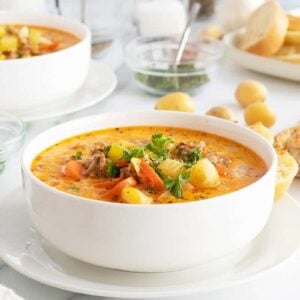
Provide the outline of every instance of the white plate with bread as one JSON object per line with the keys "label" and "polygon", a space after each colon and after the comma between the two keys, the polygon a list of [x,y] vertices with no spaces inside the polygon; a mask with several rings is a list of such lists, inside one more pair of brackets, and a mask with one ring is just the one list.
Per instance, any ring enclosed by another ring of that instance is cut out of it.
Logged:
{"label": "white plate with bread", "polygon": [[268,1],[254,12],[251,16],[245,28],[240,29],[229,33],[224,36],[224,41],[229,51],[230,57],[238,64],[248,69],[269,75],[285,79],[296,81],[300,81],[300,18],[293,13],[287,15],[276,1]]}

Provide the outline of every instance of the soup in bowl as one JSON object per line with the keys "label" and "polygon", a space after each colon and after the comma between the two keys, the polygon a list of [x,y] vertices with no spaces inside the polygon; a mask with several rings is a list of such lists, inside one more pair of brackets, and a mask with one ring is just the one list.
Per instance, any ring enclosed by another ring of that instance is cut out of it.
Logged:
{"label": "soup in bowl", "polygon": [[272,147],[261,137],[249,130],[233,123],[211,117],[172,112],[146,112],[142,113],[121,113],[98,115],[72,121],[53,128],[39,135],[27,147],[23,155],[23,169],[26,197],[32,222],[44,238],[65,253],[87,262],[106,267],[130,271],[155,272],[176,270],[203,263],[222,256],[243,246],[254,238],[266,223],[272,207],[275,186],[276,156]]}
{"label": "soup in bowl", "polygon": [[0,101],[1,109],[9,111],[16,112],[33,109],[48,103],[58,101],[58,99],[69,95],[73,93],[81,87],[88,73],[90,60],[90,41],[91,37],[90,30],[84,25],[76,21],[59,16],[42,13],[13,13],[4,11],[0,13],[0,83],[1,97]]}

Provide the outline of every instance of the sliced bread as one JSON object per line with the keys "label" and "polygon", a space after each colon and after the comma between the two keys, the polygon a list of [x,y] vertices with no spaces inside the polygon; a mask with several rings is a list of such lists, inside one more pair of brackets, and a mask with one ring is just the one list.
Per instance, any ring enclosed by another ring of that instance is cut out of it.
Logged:
{"label": "sliced bread", "polygon": [[289,22],[288,29],[288,30],[292,31],[296,31],[300,30],[300,17],[298,16],[296,16],[288,14],[288,16],[287,14]]}
{"label": "sliced bread", "polygon": [[257,9],[251,16],[247,24],[245,33],[242,37],[240,41],[239,47],[243,50],[248,51],[255,54],[266,56],[270,56],[277,52],[280,48],[284,42],[285,36],[288,26],[288,19],[285,13],[279,3],[275,1],[268,1]]}
{"label": "sliced bread", "polygon": [[300,45],[300,31],[287,31],[285,38],[285,44],[290,45]]}

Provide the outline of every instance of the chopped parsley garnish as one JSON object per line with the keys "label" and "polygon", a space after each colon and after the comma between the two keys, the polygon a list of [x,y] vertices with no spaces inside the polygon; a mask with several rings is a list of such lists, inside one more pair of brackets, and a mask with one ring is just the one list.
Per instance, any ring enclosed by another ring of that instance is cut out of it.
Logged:
{"label": "chopped parsley garnish", "polygon": [[123,151],[123,155],[122,159],[125,160],[130,161],[132,157],[139,158],[143,158],[145,155],[144,149],[141,147],[137,147],[131,150],[125,150]]}
{"label": "chopped parsley garnish", "polygon": [[175,178],[167,177],[164,180],[164,187],[168,190],[169,190],[171,194],[177,198],[182,198],[183,192],[183,188],[182,184],[189,179],[190,174],[188,173],[183,174],[185,175],[179,174],[179,176]]}
{"label": "chopped parsley garnish", "polygon": [[186,167],[190,167],[196,163],[202,156],[201,157],[201,152],[199,148],[194,149],[192,152],[191,151],[188,155],[187,159],[184,160],[184,164]]}
{"label": "chopped parsley garnish", "polygon": [[73,155],[72,154],[71,159],[74,160],[80,160],[82,157],[82,151],[78,151]]}
{"label": "chopped parsley garnish", "polygon": [[158,161],[159,162],[160,162],[165,159],[166,159],[169,153],[169,149],[166,149],[167,144],[175,142],[170,138],[165,136],[161,133],[157,133],[152,135],[151,143],[146,145],[146,149],[150,151],[155,154]]}
{"label": "chopped parsley garnish", "polygon": [[120,168],[111,162],[108,162],[107,167],[107,176],[111,178],[115,178],[119,176],[120,174]]}

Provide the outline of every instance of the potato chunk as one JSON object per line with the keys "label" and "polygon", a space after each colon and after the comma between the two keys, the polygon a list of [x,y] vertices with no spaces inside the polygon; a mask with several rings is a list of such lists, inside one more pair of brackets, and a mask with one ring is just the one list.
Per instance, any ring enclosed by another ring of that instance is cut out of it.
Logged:
{"label": "potato chunk", "polygon": [[204,159],[200,159],[191,169],[190,176],[190,180],[191,184],[197,188],[208,188],[216,186],[220,184],[220,178],[218,173],[217,170],[214,165],[209,159],[205,158]]}
{"label": "potato chunk", "polygon": [[11,51],[17,50],[18,46],[18,41],[17,37],[13,36],[3,36],[0,40],[0,51],[6,52],[6,51],[10,52]]}
{"label": "potato chunk", "polygon": [[167,158],[165,161],[161,162],[158,166],[158,168],[164,176],[168,176],[174,178],[175,178],[179,175],[180,171],[183,166],[183,163],[177,160]]}
{"label": "potato chunk", "polygon": [[113,143],[115,144],[112,144],[110,149],[108,153],[108,156],[112,161],[116,161],[122,158],[123,157],[123,153],[124,149],[121,144],[117,143]]}
{"label": "potato chunk", "polygon": [[154,200],[150,197],[149,197],[139,190],[135,188],[131,187],[127,187],[122,190],[121,195],[122,199],[126,202],[132,204],[151,204],[153,201]]}

